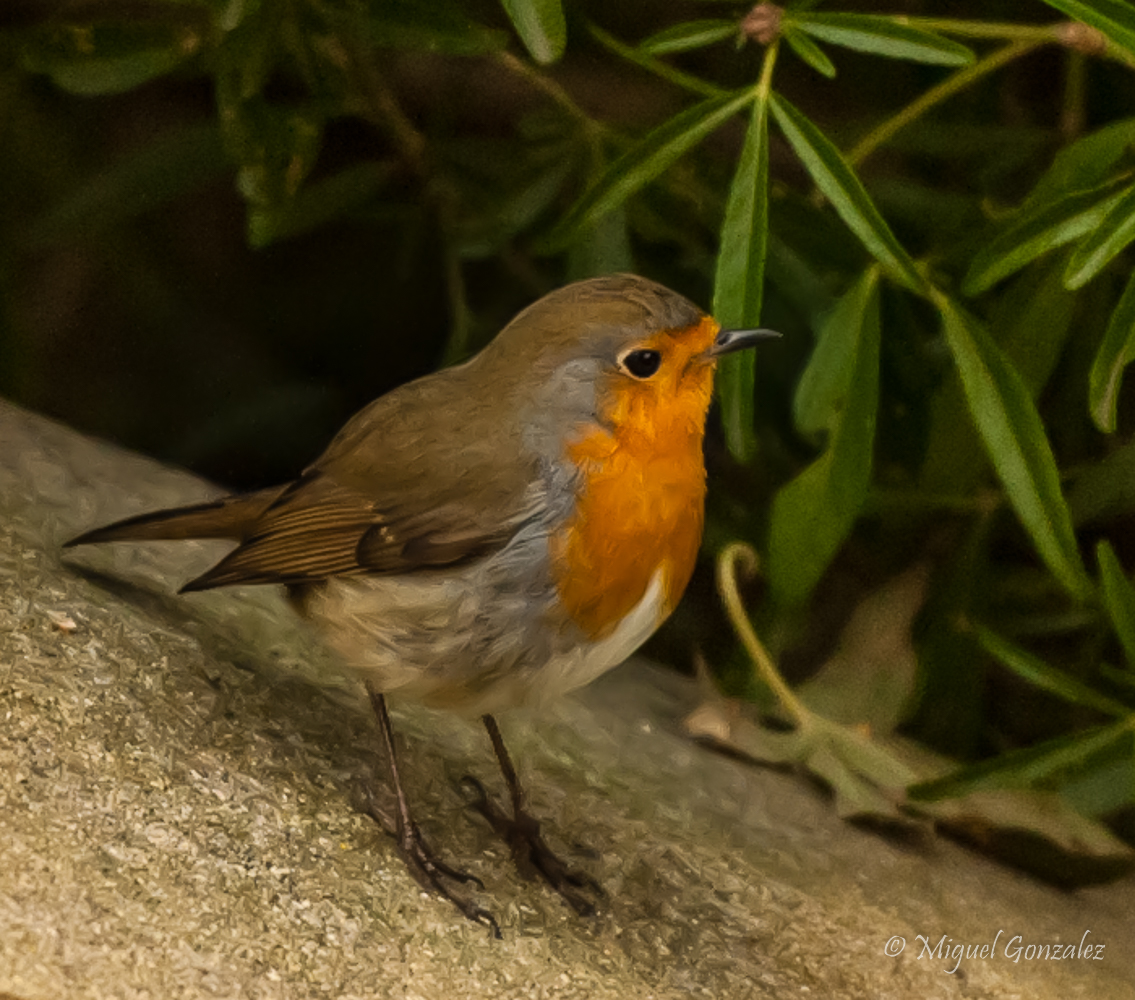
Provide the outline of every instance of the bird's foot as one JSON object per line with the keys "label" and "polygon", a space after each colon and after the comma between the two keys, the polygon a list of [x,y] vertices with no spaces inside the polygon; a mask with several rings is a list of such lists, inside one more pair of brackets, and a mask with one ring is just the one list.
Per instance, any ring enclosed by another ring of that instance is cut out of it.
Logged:
{"label": "bird's foot", "polygon": [[450,902],[468,919],[488,927],[495,938],[501,939],[502,935],[497,921],[492,913],[453,891],[443,879],[448,879],[463,883],[472,883],[479,889],[484,889],[483,883],[477,876],[454,867],[441,859],[426,842],[416,823],[396,820],[380,808],[369,785],[365,790],[366,800],[362,808],[397,842],[398,850],[410,873],[422,888],[438,895]]}
{"label": "bird's foot", "polygon": [[590,916],[596,912],[596,902],[591,896],[601,898],[606,895],[602,887],[592,876],[567,866],[548,846],[541,833],[539,821],[522,809],[511,817],[502,811],[487,793],[482,783],[471,775],[466,775],[461,782],[462,789],[472,793],[468,803],[486,818],[494,830],[509,847],[515,864],[523,877],[533,880],[538,873],[580,916]]}

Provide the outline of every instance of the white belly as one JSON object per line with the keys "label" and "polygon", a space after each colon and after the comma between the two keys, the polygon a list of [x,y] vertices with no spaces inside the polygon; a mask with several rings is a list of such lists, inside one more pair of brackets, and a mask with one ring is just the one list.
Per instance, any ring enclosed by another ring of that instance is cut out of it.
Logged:
{"label": "white belly", "polygon": [[420,579],[342,578],[330,581],[304,599],[303,610],[347,663],[382,692],[400,695],[464,715],[493,713],[522,704],[540,704],[585,684],[627,659],[657,628],[665,618],[663,570],[656,573],[643,597],[608,636],[592,642],[549,610],[556,602],[550,590],[542,600],[515,588],[506,593],[494,588],[487,575],[494,569],[490,563],[454,575]]}
{"label": "white belly", "polygon": [[624,661],[655,632],[666,616],[664,604],[664,572],[661,568],[654,576],[642,599],[620,622],[612,633],[600,640],[580,645],[553,657],[540,672],[527,701],[538,704],[585,685]]}

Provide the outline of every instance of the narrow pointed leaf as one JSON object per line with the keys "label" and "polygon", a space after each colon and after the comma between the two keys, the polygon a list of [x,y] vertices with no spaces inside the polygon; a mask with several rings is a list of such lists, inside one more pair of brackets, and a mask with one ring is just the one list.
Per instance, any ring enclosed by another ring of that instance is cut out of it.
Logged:
{"label": "narrow pointed leaf", "polygon": [[549,246],[561,246],[568,242],[581,230],[591,225],[663,172],[682,155],[754,99],[752,89],[702,101],[654,129],[643,140],[612,163],[599,179],[574,207],[549,237]]}
{"label": "narrow pointed leaf", "polygon": [[1059,473],[1038,412],[1020,375],[976,320],[960,311],[953,303],[943,297],[939,302],[945,335],[960,375],[969,410],[1009,500],[1050,571],[1073,596],[1083,599],[1090,595],[1090,585],[1077,546],[1069,511],[1061,490]]}
{"label": "narrow pointed leaf", "polygon": [[433,0],[384,0],[369,5],[369,14],[365,23],[365,31],[378,46],[415,51],[423,50],[453,55],[478,55],[501,50],[510,44],[509,32],[491,28],[473,19],[457,5]]}
{"label": "narrow pointed leaf", "polygon": [[1135,669],[1135,587],[1124,571],[1108,540],[1101,540],[1097,546],[1097,554],[1101,575],[1104,604],[1123,649],[1129,668]]}
{"label": "narrow pointed leaf", "polygon": [[772,95],[771,107],[778,124],[818,187],[833,205],[839,215],[872,254],[896,280],[914,289],[923,288],[923,281],[910,257],[890,229],[853,170],[833,143],[803,114],[780,96]]}
{"label": "narrow pointed leaf", "polygon": [[1082,764],[1123,738],[1130,738],[1132,723],[1128,718],[1108,725],[1056,738],[1035,746],[1002,754],[994,759],[963,767],[944,777],[914,785],[906,789],[909,798],[920,801],[931,801],[962,796],[974,792],[997,788],[1026,786]]}
{"label": "narrow pointed leaf", "polygon": [[[1078,295],[1067,290],[1059,279],[1062,261],[1053,259],[1026,270],[1008,282],[990,313],[988,327],[997,331],[998,345],[1022,378],[1033,400],[1039,397],[1058,362],[1071,333]],[[936,392],[930,410],[930,423],[923,466],[919,478],[920,488],[932,494],[970,495],[988,471],[988,458],[976,426],[967,418],[968,406],[959,377],[945,379]]]}
{"label": "narrow pointed leaf", "polygon": [[1135,186],[1131,186],[1112,208],[1094,231],[1089,233],[1072,254],[1064,275],[1064,285],[1070,289],[1079,288],[1096,276],[1107,264],[1135,239]]}
{"label": "narrow pointed leaf", "polygon": [[1072,18],[1083,22],[1099,30],[1117,45],[1135,54],[1135,7],[1127,0],[1045,0],[1048,4]]}
{"label": "narrow pointed leaf", "polygon": [[639,44],[639,49],[652,55],[661,55],[704,47],[737,35],[739,30],[736,21],[721,19],[706,19],[675,25],[651,36]]}
{"label": "narrow pointed leaf", "polygon": [[1064,147],[1054,156],[1051,164],[1035,185],[1024,203],[1027,209],[1056,199],[1071,192],[1088,190],[1104,183],[1113,173],[1113,167],[1135,146],[1135,118],[1126,118],[1112,123],[1084,136]]}
{"label": "narrow pointed leaf", "polygon": [[122,93],[167,73],[200,50],[203,40],[199,31],[171,22],[141,18],[90,23],[81,30],[54,29],[28,32],[11,50],[27,72],[48,74],[58,87],[73,94],[88,96]]}
{"label": "narrow pointed leaf", "polygon": [[1030,653],[1016,646],[990,630],[977,625],[976,632],[981,646],[1007,668],[1029,683],[1072,704],[1094,709],[1109,715],[1123,717],[1131,714],[1131,709],[1119,702],[1093,689],[1079,680],[1052,666]]}
{"label": "narrow pointed leaf", "polygon": [[975,62],[975,54],[968,47],[928,31],[897,23],[888,17],[849,13],[802,13],[791,15],[791,25],[829,43],[877,55],[938,65],[955,66],[967,65]]}
{"label": "narrow pointed leaf", "polygon": [[1048,251],[1092,232],[1123,197],[1125,192],[1116,193],[1114,181],[1090,190],[1073,192],[1054,201],[1024,210],[1012,224],[974,257],[963,284],[963,291],[968,295],[979,294]]}
{"label": "narrow pointed leaf", "polygon": [[563,54],[566,44],[566,25],[561,0],[500,0],[518,34],[534,60],[542,64],[549,64],[558,60]]}
{"label": "narrow pointed leaf", "polygon": [[[740,328],[757,325],[760,319],[768,236],[768,98],[760,95],[755,101],[740,160],[732,183],[721,233],[713,300],[713,315],[724,328]],[[717,377],[726,441],[731,452],[740,461],[749,461],[755,450],[753,391],[755,360],[753,351],[744,351],[721,359]]]}
{"label": "narrow pointed leaf", "polygon": [[842,298],[824,319],[813,351],[797,385],[793,403],[793,416],[797,430],[806,437],[816,438],[833,427],[846,404],[855,367],[855,354],[858,348],[858,340],[844,334],[840,327],[855,321],[855,316],[847,314],[850,300]]}
{"label": "narrow pointed leaf", "polygon": [[97,238],[108,228],[122,223],[124,219],[156,208],[231,170],[231,162],[225,154],[218,127],[212,120],[173,128],[135,150],[131,150],[82,183],[70,188],[65,196],[55,198],[49,210],[25,232],[28,245],[37,249],[62,239],[67,240]]}
{"label": "narrow pointed leaf", "polygon": [[578,240],[569,248],[566,280],[573,281],[614,273],[635,271],[629,236],[625,206],[620,206],[601,218]]}
{"label": "narrow pointed leaf", "polygon": [[806,63],[818,72],[829,78],[834,78],[836,74],[836,68],[825,52],[803,31],[794,30],[791,26],[784,32],[783,36],[795,53]]}
{"label": "narrow pointed leaf", "polygon": [[1122,517],[1135,510],[1135,440],[1131,440],[1091,464],[1082,467],[1069,491],[1069,504],[1074,523],[1078,528]]}
{"label": "narrow pointed leaf", "polygon": [[598,43],[623,59],[647,71],[680,87],[703,97],[720,97],[726,94],[726,90],[699,77],[681,70],[638,47],[628,45],[603,30],[594,24],[587,24],[588,30]]}
{"label": "narrow pointed leaf", "polygon": [[878,270],[872,267],[838,303],[821,330],[821,341],[846,340],[852,346],[826,351],[823,356],[840,360],[844,370],[831,375],[830,384],[842,390],[839,400],[831,399],[828,446],[824,453],[779,492],[773,504],[769,543],[769,577],[775,599],[786,605],[797,605],[806,600],[851,529],[862,508],[870,482],[878,395],[879,361],[879,313]]}
{"label": "narrow pointed leaf", "polygon": [[1111,433],[1115,430],[1117,402],[1124,370],[1135,357],[1135,274],[1132,274],[1112,315],[1104,338],[1093,362],[1089,375],[1089,408],[1094,422],[1102,432]]}

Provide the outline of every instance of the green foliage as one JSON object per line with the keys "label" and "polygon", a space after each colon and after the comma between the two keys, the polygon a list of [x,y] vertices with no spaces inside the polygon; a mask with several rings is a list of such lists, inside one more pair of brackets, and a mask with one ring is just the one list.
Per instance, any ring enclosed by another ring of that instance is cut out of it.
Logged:
{"label": "green foliage", "polygon": [[852,14],[825,14],[810,12],[791,15],[788,24],[831,44],[887,57],[948,66],[957,66],[971,64],[976,59],[971,49],[936,34],[899,23],[894,19],[879,16]]}
{"label": "green foliage", "polygon": [[1071,19],[1080,21],[1099,30],[1109,42],[1129,53],[1135,52],[1135,10],[1124,0],[1045,0],[1046,3],[1067,15]]}
{"label": "green foliage", "polygon": [[563,55],[566,44],[566,24],[560,0],[502,0],[502,4],[529,53],[536,62],[543,64],[555,62]]}
{"label": "green foliage", "polygon": [[[732,183],[722,226],[714,283],[713,314],[725,328],[741,328],[758,325],[761,314],[769,227],[768,212],[768,86],[774,61],[770,58],[755,98],[742,152]],[[731,451],[742,460],[752,458],[756,448],[753,383],[755,356],[747,351],[723,359],[718,382],[726,440]]]}
{"label": "green foliage", "polygon": [[825,433],[829,439],[823,454],[778,492],[773,505],[769,537],[769,572],[775,599],[788,606],[799,605],[808,597],[851,530],[865,502],[871,477],[878,399],[880,333],[878,272],[872,267],[837,304],[819,332],[817,346],[799,382],[796,397],[797,428],[803,433]]}
{"label": "green foliage", "polygon": [[738,35],[738,26],[734,21],[722,19],[707,19],[677,25],[663,30],[639,43],[640,50],[651,55],[664,55],[700,48]]}
{"label": "green foliage", "polygon": [[754,100],[755,94],[748,90],[708,99],[688,109],[653,130],[609,166],[603,174],[565,217],[549,238],[549,247],[558,248],[566,244],[579,241],[581,234],[603,217],[620,206],[633,194],[660,175],[685,153]]}
{"label": "green foliage", "polygon": [[969,408],[1007,496],[1053,575],[1074,597],[1085,598],[1091,593],[1060,484],[1056,463],[1045,435],[1043,424],[1020,375],[979,324],[943,297],[940,301],[945,335],[959,372]]}
{"label": "green foliage", "polygon": [[1118,396],[1124,368],[1135,358],[1135,274],[1131,275],[1123,295],[1114,310],[1102,343],[1092,365],[1089,384],[1089,407],[1097,427],[1106,434],[1116,431]]}
{"label": "green foliage", "polygon": [[[0,206],[1,390],[40,406],[61,357],[20,293],[41,254],[65,277],[70,253],[134,309],[119,327],[153,331],[154,352],[189,358],[193,339],[225,358],[228,341],[198,337],[197,313],[216,305],[209,295],[183,302],[182,287],[245,276],[306,251],[313,284],[281,278],[228,324],[257,324],[251,354],[278,339],[280,349],[259,367],[232,360],[196,429],[164,457],[231,448],[267,421],[283,439],[327,406],[302,364],[335,353],[369,396],[376,377],[398,378],[469,355],[523,304],[564,280],[615,269],[638,269],[690,293],[727,326],[777,325],[785,339],[722,364],[718,386],[725,450],[712,443],[708,540],[744,539],[768,557],[761,620],[776,654],[823,648],[869,588],[925,566],[928,595],[910,639],[918,676],[904,717],[909,733],[969,762],[912,788],[923,800],[1033,784],[1094,815],[1135,805],[1131,750],[1135,719],[1135,590],[1130,581],[1135,493],[1135,404],[1124,378],[1135,351],[1135,8],[1121,0],[968,0],[957,18],[909,17],[867,2],[857,11],[720,3],[685,21],[663,2],[611,9],[583,0],[189,0],[147,6],[71,5],[0,27],[2,181],[20,196]],[[185,199],[207,198],[222,176],[241,197],[246,242],[261,253],[241,271],[222,252],[192,272]],[[794,747],[854,800],[858,764],[882,774],[860,806],[903,770],[884,766],[867,737],[813,723],[824,739]],[[208,115],[173,114],[165,132],[114,142],[99,132],[118,107],[165,108],[208,94]],[[380,316],[322,319],[322,285],[381,301]],[[728,663],[741,658],[723,643],[707,605],[684,622]],[[122,394],[102,393],[102,430],[128,425]],[[339,266],[318,269],[321,239],[350,246]],[[180,204],[182,227],[160,244],[157,218]],[[880,690],[908,690],[882,676],[888,658],[876,655],[871,672]]]}

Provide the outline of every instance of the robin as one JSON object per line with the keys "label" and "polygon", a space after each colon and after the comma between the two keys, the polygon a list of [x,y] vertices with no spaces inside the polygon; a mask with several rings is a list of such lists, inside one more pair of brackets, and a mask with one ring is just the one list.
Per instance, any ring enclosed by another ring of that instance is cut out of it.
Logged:
{"label": "robin", "polygon": [[370,796],[369,811],[389,827],[414,878],[499,934],[493,915],[450,887],[449,881],[478,881],[435,856],[413,820],[401,782],[385,696],[409,696],[430,706],[482,717],[511,796],[511,816],[496,806],[474,778],[475,805],[509,844],[523,873],[539,872],[579,913],[590,913],[599,885],[566,865],[545,845],[493,715],[519,703],[542,702],[589,682],[627,658],[673,612],[691,575],[701,540],[705,491],[703,436],[717,359],[775,334],[766,330],[725,330],[683,296],[639,276],[617,275],[578,282],[552,292],[523,311],[471,360],[404,385],[371,403],[347,423],[320,458],[293,483],[203,504],[141,515],[83,534],[67,545],[124,540],[223,538],[239,543],[220,563],[180,589],[185,593],[235,584],[284,583],[293,603],[365,682],[384,744],[397,813],[389,822]]}

